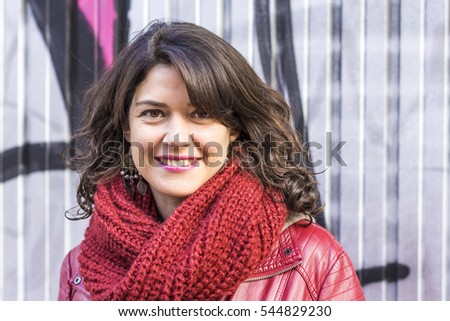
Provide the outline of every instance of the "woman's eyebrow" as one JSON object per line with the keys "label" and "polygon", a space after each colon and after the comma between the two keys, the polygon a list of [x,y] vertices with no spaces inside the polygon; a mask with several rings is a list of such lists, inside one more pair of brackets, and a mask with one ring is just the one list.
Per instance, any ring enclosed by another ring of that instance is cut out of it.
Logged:
{"label": "woman's eyebrow", "polygon": [[[154,100],[148,99],[144,99],[146,100],[142,100],[135,103],[135,106],[139,106],[146,105],[157,107],[168,108],[168,106],[166,103],[160,102]],[[189,102],[187,106],[188,107],[196,107]]]}
{"label": "woman's eyebrow", "polygon": [[157,107],[161,107],[168,108],[167,104],[166,104],[162,102],[154,101],[155,100],[145,99],[147,100],[143,100],[136,102],[135,106],[148,105]]}

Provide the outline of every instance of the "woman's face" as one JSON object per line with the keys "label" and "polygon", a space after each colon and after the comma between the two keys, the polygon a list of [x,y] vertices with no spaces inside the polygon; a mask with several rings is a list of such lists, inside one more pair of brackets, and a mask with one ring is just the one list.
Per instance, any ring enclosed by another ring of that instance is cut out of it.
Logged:
{"label": "woman's face", "polygon": [[143,82],[136,89],[129,112],[129,131],[124,135],[131,145],[133,160],[140,173],[149,184],[155,199],[179,203],[185,198],[194,192],[220,170],[226,158],[229,143],[237,137],[227,127],[204,112],[198,112],[190,102],[185,83],[178,70],[170,65],[158,64],[150,70]]}

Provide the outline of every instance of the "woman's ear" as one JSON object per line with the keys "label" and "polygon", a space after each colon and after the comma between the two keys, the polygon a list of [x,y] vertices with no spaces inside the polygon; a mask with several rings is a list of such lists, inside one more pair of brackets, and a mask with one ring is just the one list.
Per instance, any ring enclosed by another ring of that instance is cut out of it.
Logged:
{"label": "woman's ear", "polygon": [[130,132],[128,131],[123,131],[123,135],[125,139],[129,144],[131,139],[130,136]]}
{"label": "woman's ear", "polygon": [[131,140],[131,135],[129,127],[127,123],[126,123],[122,125],[122,129],[123,135],[125,139],[129,144]]}
{"label": "woman's ear", "polygon": [[231,130],[230,137],[230,142],[234,142],[239,136],[239,133],[236,131],[235,130]]}

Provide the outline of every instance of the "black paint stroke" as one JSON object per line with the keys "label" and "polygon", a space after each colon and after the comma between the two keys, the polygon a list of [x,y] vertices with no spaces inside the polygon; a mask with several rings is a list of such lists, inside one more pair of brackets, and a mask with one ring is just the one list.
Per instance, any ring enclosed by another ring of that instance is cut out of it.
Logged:
{"label": "black paint stroke", "polygon": [[[30,7],[43,38],[50,52],[51,58],[54,66],[60,89],[62,93],[69,116],[69,121],[71,132],[75,132],[80,126],[82,115],[82,111],[81,102],[83,93],[93,82],[104,67],[102,48],[96,40],[94,34],[82,12],[78,9],[78,0],[53,1],[43,0],[31,0],[27,2]],[[45,37],[48,32],[49,37]]]}
{"label": "black paint stroke", "polygon": [[279,91],[283,93],[287,92],[288,99],[293,111],[295,127],[301,135],[304,142],[308,141],[307,132],[305,125],[298,77],[297,72],[294,42],[292,27],[291,8],[289,0],[277,0],[276,5],[276,38],[278,51],[273,54],[273,49],[274,45],[271,40],[271,30],[270,9],[269,0],[255,1],[255,14],[256,32],[258,39],[258,47],[265,81],[270,84],[275,80],[271,78],[273,74],[272,65],[272,55],[275,54],[277,62],[275,74],[277,78],[276,81]]}
{"label": "black paint stroke", "polygon": [[116,18],[114,22],[114,57],[116,57],[120,52],[127,44],[129,40],[130,24],[128,17],[128,12],[130,8],[130,0],[115,0],[114,2],[116,14]]}
{"label": "black paint stroke", "polygon": [[[105,63],[103,59],[102,49],[84,15],[79,9],[77,0],[63,0],[59,1],[39,0],[29,0],[28,2],[42,36],[50,52],[61,92],[64,98],[65,104],[70,116],[69,120],[71,132],[76,132],[81,125],[81,120],[83,111],[81,106],[83,93],[97,78],[104,71]],[[117,18],[114,22],[114,55],[118,54],[128,42],[129,28],[128,12],[130,8],[130,0],[114,0]],[[45,37],[48,32],[49,36]]]}
{"label": "black paint stroke", "polygon": [[[387,247],[387,257],[393,260],[397,259],[399,255],[399,218],[400,212],[399,207],[400,179],[399,175],[400,171],[400,150],[399,146],[400,134],[400,93],[401,71],[401,32],[402,2],[399,0],[393,0],[389,2],[388,11],[388,43],[387,57],[389,66],[388,71],[388,104],[389,114],[387,128],[388,143],[387,148],[387,210],[389,217],[387,228],[387,242],[393,245]],[[398,287],[396,283],[389,286],[387,300],[396,300],[398,293]]]}
{"label": "black paint stroke", "polygon": [[[48,48],[55,70],[59,86],[63,96],[66,110],[69,115],[68,119],[70,131],[73,135],[81,127],[83,111],[82,102],[84,93],[98,77],[106,67],[103,58],[102,49],[96,38],[94,33],[84,15],[79,9],[77,0],[63,0],[59,1],[39,0],[27,1],[35,18],[37,25]],[[129,28],[128,12],[130,8],[130,0],[115,0],[114,4],[116,13],[116,18],[114,22],[114,56],[118,54],[128,42]]]}
{"label": "black paint stroke", "polygon": [[[29,0],[27,3],[31,10],[38,28],[46,45],[50,51],[52,61],[56,74],[61,92],[65,98],[66,94],[66,58],[66,53],[68,49],[66,45],[66,27],[65,23],[69,8],[69,0],[54,1],[50,3],[48,0]],[[48,27],[48,39],[46,35],[47,31]],[[49,25],[46,27],[47,21]]]}
{"label": "black paint stroke", "polygon": [[262,0],[258,1],[255,1],[254,5],[255,15],[255,20],[258,48],[265,81],[270,84],[272,83],[272,72],[271,59],[272,55],[271,32],[270,16],[269,5],[269,0]]}
{"label": "black paint stroke", "polygon": [[[256,31],[258,39],[258,46],[263,73],[266,82],[272,84],[272,74],[276,75],[277,90],[282,93],[287,93],[288,98],[293,114],[295,128],[300,135],[303,142],[308,142],[308,131],[305,122],[301,98],[300,87],[297,72],[293,31],[292,25],[290,0],[277,0],[276,7],[276,27],[277,35],[276,39],[278,51],[276,52],[277,58],[276,72],[273,74],[272,65],[272,48],[276,46],[272,44],[269,0],[255,1],[255,15]],[[325,226],[325,220],[323,214],[316,218],[320,225]]]}
{"label": "black paint stroke", "polygon": [[[341,126],[342,122],[342,41],[343,7],[342,0],[333,0],[332,7],[331,21],[332,27],[332,35],[331,68],[331,76],[332,80],[331,91],[331,96],[332,118],[331,116],[333,142],[341,142],[342,130]],[[330,205],[333,210],[333,214],[330,221],[330,230],[334,231],[335,237],[340,238],[342,213],[341,212],[341,170],[341,166],[330,166],[328,169],[331,173],[330,177],[331,195]]]}
{"label": "black paint stroke", "polygon": [[69,35],[67,53],[67,67],[65,76],[69,83],[67,101],[67,107],[69,111],[71,128],[73,133],[80,128],[83,113],[82,98],[84,93],[98,77],[105,67],[103,56],[102,49],[84,15],[80,10],[78,6],[78,0],[70,1],[71,5],[68,26]]}
{"label": "black paint stroke", "polygon": [[279,51],[277,54],[280,55],[278,59],[280,66],[282,84],[279,86],[287,89],[288,97],[290,105],[293,111],[294,123],[295,127],[302,137],[302,142],[307,142],[308,140],[304,117],[297,71],[292,23],[290,1],[282,0],[277,0],[276,5],[276,11],[277,39]]}
{"label": "black paint stroke", "polygon": [[406,265],[400,263],[394,262],[395,263],[390,263],[385,266],[380,266],[369,268],[364,269],[356,271],[357,274],[362,286],[372,283],[380,282],[384,281],[391,282],[396,282],[400,280],[405,279],[409,276],[410,272],[410,268]]}
{"label": "black paint stroke", "polygon": [[0,168],[0,184],[15,178],[20,175],[26,175],[35,172],[55,170],[62,170],[66,168],[62,159],[62,155],[67,147],[67,143],[63,142],[53,142],[48,144],[44,143],[28,143],[22,146],[12,148],[0,153],[0,158],[2,161],[2,168]]}

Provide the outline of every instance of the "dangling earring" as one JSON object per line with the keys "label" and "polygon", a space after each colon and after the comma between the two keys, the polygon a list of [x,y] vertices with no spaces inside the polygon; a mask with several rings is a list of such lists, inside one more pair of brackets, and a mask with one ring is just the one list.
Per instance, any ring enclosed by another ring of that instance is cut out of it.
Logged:
{"label": "dangling earring", "polygon": [[120,172],[124,186],[130,196],[134,199],[135,185],[135,181],[138,181],[137,185],[137,189],[140,194],[143,195],[147,192],[147,186],[142,177],[139,173],[132,159],[131,153],[130,149],[127,154],[125,154],[122,166],[121,172]]}

